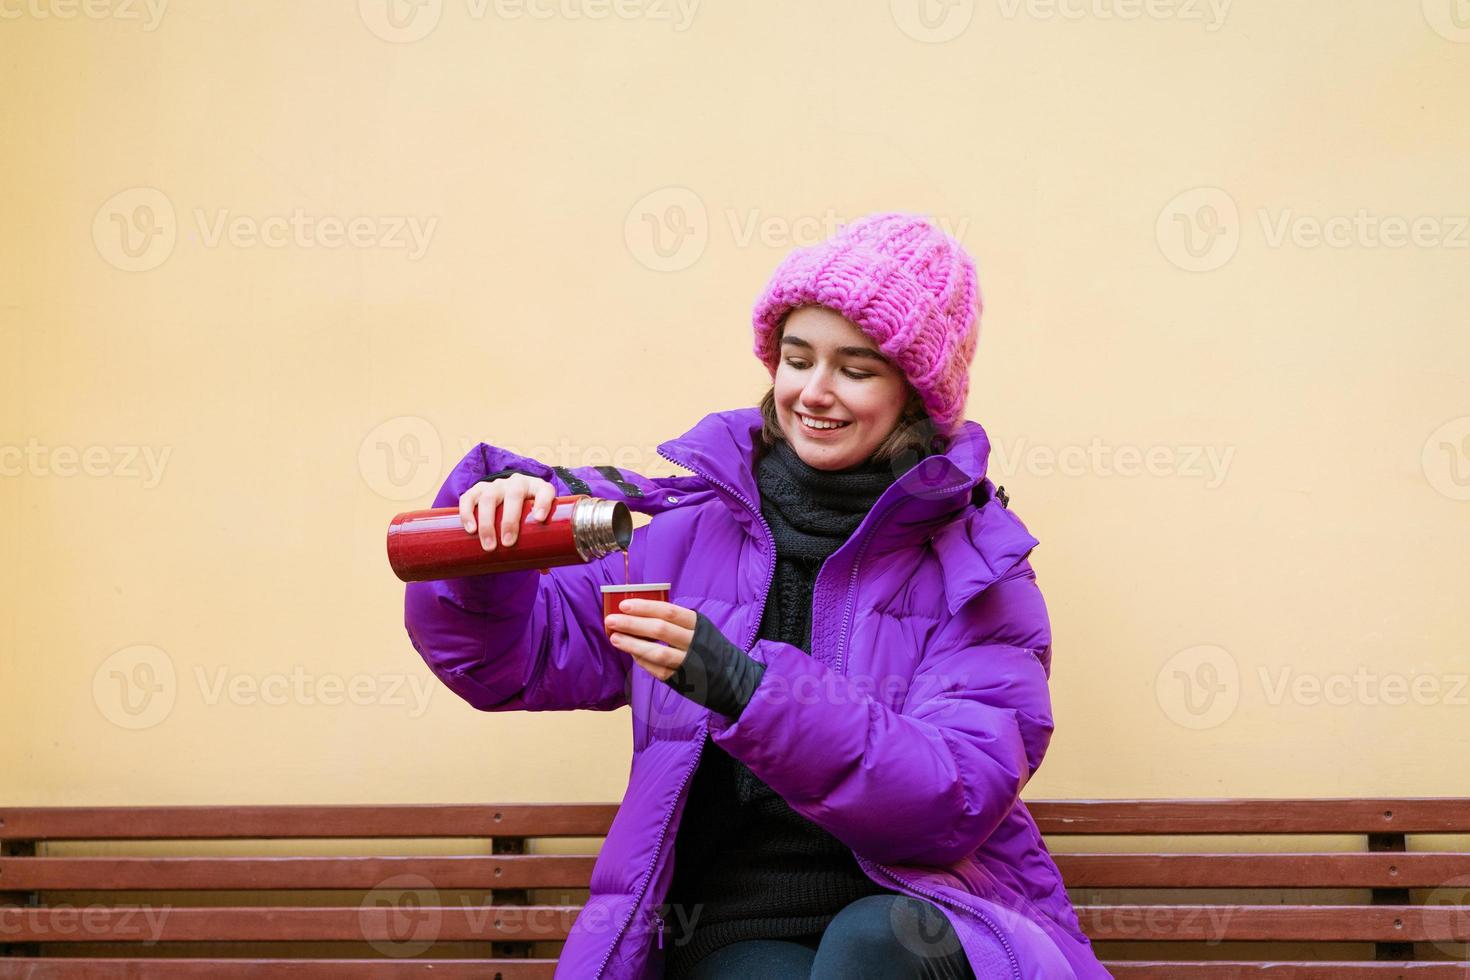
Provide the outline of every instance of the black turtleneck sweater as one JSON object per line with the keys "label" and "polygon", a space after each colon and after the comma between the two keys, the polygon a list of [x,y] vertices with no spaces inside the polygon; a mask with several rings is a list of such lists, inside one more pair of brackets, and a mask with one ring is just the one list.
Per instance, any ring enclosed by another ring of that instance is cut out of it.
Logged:
{"label": "black turtleneck sweater", "polygon": [[[666,903],[665,978],[683,978],[699,959],[728,944],[745,939],[811,937],[820,934],[842,908],[863,896],[893,892],[877,885],[861,870],[847,845],[796,812],[750,770],[707,737],[675,842],[673,879]],[[776,538],[775,578],[763,612],[758,638],[784,642],[811,653],[812,597],[815,578],[824,560],[849,538],[882,492],[901,474],[893,464],[868,462],[840,471],[823,471],[807,465],[785,441],[778,441],[756,464],[762,514]],[[725,637],[701,614],[683,667],[666,681],[712,709],[738,719],[766,668]]]}

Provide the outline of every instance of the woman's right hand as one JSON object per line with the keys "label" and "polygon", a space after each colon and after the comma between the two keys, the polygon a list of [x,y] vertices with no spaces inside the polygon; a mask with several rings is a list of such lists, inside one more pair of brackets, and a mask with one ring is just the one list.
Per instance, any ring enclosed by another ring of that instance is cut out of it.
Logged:
{"label": "woman's right hand", "polygon": [[535,505],[529,515],[529,520],[544,521],[549,516],[556,491],[553,485],[544,480],[524,474],[512,474],[505,477],[475,484],[462,494],[459,501],[460,517],[467,533],[478,533],[484,550],[493,551],[496,546],[495,510],[499,505],[502,514],[499,530],[500,542],[507,546],[513,545],[517,538],[524,501],[534,497]]}

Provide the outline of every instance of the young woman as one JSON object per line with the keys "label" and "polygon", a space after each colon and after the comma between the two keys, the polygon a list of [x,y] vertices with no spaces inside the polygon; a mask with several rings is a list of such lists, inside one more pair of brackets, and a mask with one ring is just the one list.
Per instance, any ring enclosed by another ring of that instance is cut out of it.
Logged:
{"label": "young woman", "polygon": [[483,711],[632,708],[633,755],[629,786],[558,964],[557,977],[596,978],[905,977],[1059,980],[1108,977],[1079,927],[1059,874],[1019,794],[1042,760],[1051,734],[1049,620],[1027,556],[1037,543],[986,475],[989,444],[981,425],[962,418],[981,305],[973,263],[956,241],[913,214],[878,214],[848,224],[827,241],[790,253],[754,307],[755,351],[774,381],[760,406],[713,413],[658,451],[693,475],[653,479],[608,467],[557,468],[481,443],[451,473],[433,505],[455,506],[486,549],[513,544],[524,501],[535,498],[530,520],[544,520],[555,495],[577,492],[618,499],[653,519],[633,533],[631,580],[672,582],[670,601],[627,600],[604,623],[598,587],[623,582],[623,559],[407,585],[406,626],[415,647],[446,685]]}

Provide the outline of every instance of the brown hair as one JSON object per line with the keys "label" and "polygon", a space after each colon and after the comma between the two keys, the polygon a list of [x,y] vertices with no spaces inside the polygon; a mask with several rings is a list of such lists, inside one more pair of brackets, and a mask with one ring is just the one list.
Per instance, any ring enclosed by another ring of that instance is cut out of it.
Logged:
{"label": "brown hair", "polygon": [[[923,407],[919,394],[905,378],[906,399],[904,408],[892,431],[882,440],[870,456],[872,462],[904,461],[911,464],[947,447],[946,442]],[[786,437],[780,425],[775,404],[774,384],[762,396],[760,407],[763,422],[761,436],[764,446],[768,448]],[[773,343],[778,351],[787,318],[783,316],[777,327]]]}

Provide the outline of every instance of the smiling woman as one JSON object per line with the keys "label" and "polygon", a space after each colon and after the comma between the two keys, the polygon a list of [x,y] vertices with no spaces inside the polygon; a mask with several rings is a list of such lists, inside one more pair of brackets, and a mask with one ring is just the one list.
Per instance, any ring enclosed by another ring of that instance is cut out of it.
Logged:
{"label": "smiling woman", "polygon": [[418,649],[445,683],[485,711],[631,708],[634,752],[629,788],[594,870],[587,910],[569,935],[556,974],[605,980],[719,980],[757,976],[1099,980],[1105,978],[1019,793],[1043,759],[1052,729],[1049,695],[1050,623],[1027,556],[1036,543],[986,474],[990,440],[964,413],[981,304],[973,262],[957,242],[916,214],[883,213],[856,220],[826,242],[794,251],[779,265],[752,311],[754,350],[773,382],[759,407],[713,413],[658,452],[693,475],[655,479],[606,467],[565,471],[481,443],[450,476],[434,506],[458,503],[466,531],[512,544],[524,499],[535,495],[531,521],[575,486],[653,517],[634,531],[628,555],[635,582],[670,581],[670,601],[629,600],[604,615],[600,590],[625,576],[620,560],[408,585],[405,621]]}

